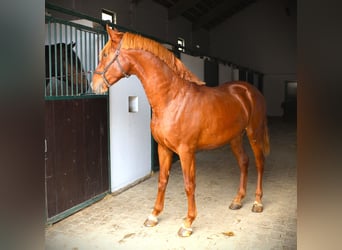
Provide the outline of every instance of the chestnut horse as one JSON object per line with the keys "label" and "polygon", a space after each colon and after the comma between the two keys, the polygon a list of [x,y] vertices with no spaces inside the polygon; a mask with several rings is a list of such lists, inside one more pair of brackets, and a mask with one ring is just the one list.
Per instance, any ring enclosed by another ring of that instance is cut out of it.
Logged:
{"label": "chestnut horse", "polygon": [[262,183],[265,156],[269,153],[269,143],[266,116],[266,107],[264,98],[258,90],[248,83],[239,81],[225,84],[212,88],[206,86],[181,63],[171,52],[155,41],[128,32],[124,33],[106,27],[110,38],[101,52],[99,65],[94,73],[91,85],[92,89],[95,93],[104,93],[112,85],[124,76],[135,75],[140,79],[152,109],[151,128],[152,134],[158,144],[158,152],[160,164],[158,191],[154,209],[145,221],[144,226],[155,226],[158,222],[157,217],[163,209],[166,188],[168,181],[173,152],[179,154],[183,174],[185,189],[188,201],[188,211],[187,216],[177,234],[183,237],[192,235],[191,226],[197,215],[195,200],[195,151],[205,149],[212,149],[229,143],[240,167],[240,183],[237,194],[230,205],[230,209],[238,209],[242,207],[242,200],[246,194],[248,157],[243,146],[243,136],[246,132],[255,157],[256,167],[258,176],[254,203],[252,208],[252,212],[263,212],[263,207],[261,199],[263,194]]}

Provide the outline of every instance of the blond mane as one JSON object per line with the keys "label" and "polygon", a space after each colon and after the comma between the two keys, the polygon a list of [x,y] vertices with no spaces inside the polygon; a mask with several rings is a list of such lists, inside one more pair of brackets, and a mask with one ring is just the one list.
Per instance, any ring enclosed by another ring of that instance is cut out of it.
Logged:
{"label": "blond mane", "polygon": [[205,83],[196,76],[171,52],[163,46],[157,42],[139,35],[127,32],[123,35],[121,48],[130,49],[141,49],[151,53],[162,60],[165,63],[178,75],[183,79],[194,83],[198,85],[204,85]]}

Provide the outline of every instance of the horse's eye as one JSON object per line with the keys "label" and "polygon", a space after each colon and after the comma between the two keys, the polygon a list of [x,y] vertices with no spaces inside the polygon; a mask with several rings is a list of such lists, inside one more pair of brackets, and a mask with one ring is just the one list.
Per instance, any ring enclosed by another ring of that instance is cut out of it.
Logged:
{"label": "horse's eye", "polygon": [[107,57],[107,53],[103,53],[103,57]]}

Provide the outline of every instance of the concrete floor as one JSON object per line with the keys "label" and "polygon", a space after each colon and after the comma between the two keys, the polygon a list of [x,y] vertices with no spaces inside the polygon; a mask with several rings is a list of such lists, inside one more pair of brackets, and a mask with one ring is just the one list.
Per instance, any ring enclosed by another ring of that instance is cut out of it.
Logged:
{"label": "concrete floor", "polygon": [[[177,232],[187,212],[187,203],[183,185],[183,180],[179,162],[173,164],[166,194],[164,211],[159,218],[159,224],[153,228],[147,228],[142,225],[144,221],[153,208],[157,189],[158,174],[154,174],[151,178],[116,196],[108,195],[104,199],[57,223],[46,228],[46,249],[166,249],[297,249],[297,207],[296,164],[296,127],[294,123],[284,122],[280,119],[271,118],[269,122],[271,149],[271,154],[267,157],[264,175],[264,212],[259,214],[251,212],[256,184],[256,171],[254,165],[254,160],[249,147],[246,143],[246,148],[250,157],[250,162],[247,195],[240,210],[231,211],[228,207],[238,188],[239,176],[239,168],[228,146],[209,151],[198,152],[196,156],[197,164],[197,180],[196,197],[198,216],[193,225],[193,235],[188,238],[181,238],[177,236]],[[234,236],[226,236],[226,232],[231,232]]]}

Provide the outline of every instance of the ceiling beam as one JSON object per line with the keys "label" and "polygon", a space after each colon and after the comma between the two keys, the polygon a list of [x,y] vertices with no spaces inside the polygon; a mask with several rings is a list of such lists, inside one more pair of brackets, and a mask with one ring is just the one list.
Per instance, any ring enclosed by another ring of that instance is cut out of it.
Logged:
{"label": "ceiling beam", "polygon": [[220,4],[219,4],[212,9],[205,15],[201,16],[197,21],[193,23],[193,29],[197,29],[209,22],[217,17],[222,16],[226,13],[232,13],[232,15],[235,11],[240,10],[241,5],[243,4],[246,6],[256,1],[254,0],[248,0],[244,1],[238,0],[232,0],[228,1],[224,1]]}
{"label": "ceiling beam", "polygon": [[183,12],[197,4],[201,0],[190,0],[186,1],[182,0],[184,1],[178,1],[176,4],[169,8],[168,13],[168,19],[170,20],[176,18],[176,17],[181,15]]}

